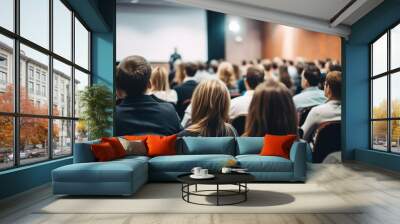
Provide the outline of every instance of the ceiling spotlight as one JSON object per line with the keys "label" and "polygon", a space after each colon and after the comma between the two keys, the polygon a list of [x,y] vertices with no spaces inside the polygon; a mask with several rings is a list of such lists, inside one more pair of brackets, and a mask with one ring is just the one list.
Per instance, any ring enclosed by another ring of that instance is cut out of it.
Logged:
{"label": "ceiling spotlight", "polygon": [[238,22],[239,21],[233,20],[229,22],[229,27],[228,25],[229,30],[235,33],[238,33],[240,30],[240,26]]}

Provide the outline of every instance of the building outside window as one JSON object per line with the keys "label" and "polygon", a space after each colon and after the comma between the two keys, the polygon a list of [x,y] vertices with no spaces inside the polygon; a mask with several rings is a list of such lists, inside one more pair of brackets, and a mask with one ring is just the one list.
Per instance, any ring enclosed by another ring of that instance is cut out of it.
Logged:
{"label": "building outside window", "polygon": [[[64,1],[58,0],[20,0],[17,14],[12,10],[9,14],[19,21],[17,28],[7,31],[0,30],[0,122],[2,126],[0,133],[0,170],[12,168],[66,156],[72,155],[74,142],[87,139],[85,126],[79,121],[79,114],[70,106],[79,102],[79,92],[91,83],[81,81],[90,79],[90,32],[84,24]],[[14,0],[1,2],[2,8],[7,9],[14,8]],[[15,88],[14,71],[15,66],[19,66],[19,73],[17,77],[20,84],[19,88]],[[14,53],[18,55],[19,61],[13,61]],[[14,111],[14,104],[19,108],[18,112]],[[1,88],[2,83],[11,88]],[[53,85],[50,85],[50,78],[53,78]],[[74,89],[67,86],[80,86]],[[62,102],[56,101],[61,96]],[[32,132],[39,133],[32,137]],[[19,90],[20,95],[14,93]],[[5,4],[11,4],[8,8]],[[15,49],[19,49],[18,53]],[[53,101],[53,105],[49,104]]]}

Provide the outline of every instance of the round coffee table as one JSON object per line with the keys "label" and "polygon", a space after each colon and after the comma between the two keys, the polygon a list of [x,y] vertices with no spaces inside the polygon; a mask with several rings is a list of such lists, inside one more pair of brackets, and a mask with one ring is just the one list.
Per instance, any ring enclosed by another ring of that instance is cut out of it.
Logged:
{"label": "round coffee table", "polygon": [[[215,177],[211,179],[194,179],[190,177],[191,173],[188,174],[183,174],[178,176],[176,179],[182,183],[182,199],[189,203],[201,205],[215,205],[219,206],[228,205],[232,205],[244,202],[247,200],[247,193],[249,190],[246,184],[255,180],[255,178],[253,175],[246,173],[233,173],[225,174],[219,173],[213,174]],[[190,196],[216,197],[216,204],[207,204],[197,203],[190,200]],[[229,203],[221,203],[221,197],[231,197],[234,196],[240,196],[239,200]],[[213,190],[198,190],[197,185],[215,185],[217,189]],[[238,186],[237,190],[228,190],[220,189],[220,185],[234,185]],[[195,190],[193,191],[190,190],[190,186],[195,186]],[[214,192],[216,194],[206,194],[206,193]]]}

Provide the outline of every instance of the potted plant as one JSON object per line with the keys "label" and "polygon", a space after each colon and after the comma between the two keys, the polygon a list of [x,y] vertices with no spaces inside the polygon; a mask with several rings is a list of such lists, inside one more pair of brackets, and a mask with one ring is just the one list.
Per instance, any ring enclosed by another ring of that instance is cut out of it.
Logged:
{"label": "potted plant", "polygon": [[112,126],[113,100],[112,93],[109,88],[104,85],[96,84],[85,88],[82,92],[80,92],[79,104],[81,111],[81,118],[82,120],[78,122],[79,127],[81,130],[83,125],[86,129],[81,133],[87,132],[88,139],[91,140],[100,138],[110,136],[110,132],[109,131]]}

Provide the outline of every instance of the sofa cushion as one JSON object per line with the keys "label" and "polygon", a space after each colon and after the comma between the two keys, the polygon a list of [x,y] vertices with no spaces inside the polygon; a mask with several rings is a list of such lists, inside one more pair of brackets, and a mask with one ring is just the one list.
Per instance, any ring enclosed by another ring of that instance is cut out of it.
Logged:
{"label": "sofa cushion", "polygon": [[227,162],[228,160],[235,159],[232,155],[218,155],[212,154],[214,155],[183,155],[167,156],[163,156],[155,157],[149,160],[149,170],[152,172],[158,171],[169,172],[191,172],[192,167],[202,167],[208,169],[213,172],[219,171]]}
{"label": "sofa cushion", "polygon": [[282,157],[272,156],[249,155],[239,155],[235,157],[238,161],[241,168],[247,168],[249,172],[292,172],[293,170],[293,165],[292,161],[289,160]]}
{"label": "sofa cushion", "polygon": [[262,137],[237,137],[236,140],[237,142],[236,155],[254,154],[258,154],[260,153],[264,143],[264,138]]}
{"label": "sofa cushion", "polygon": [[235,155],[235,141],[234,137],[183,137],[178,141],[177,150],[177,154],[191,155],[212,154],[216,154]]}

